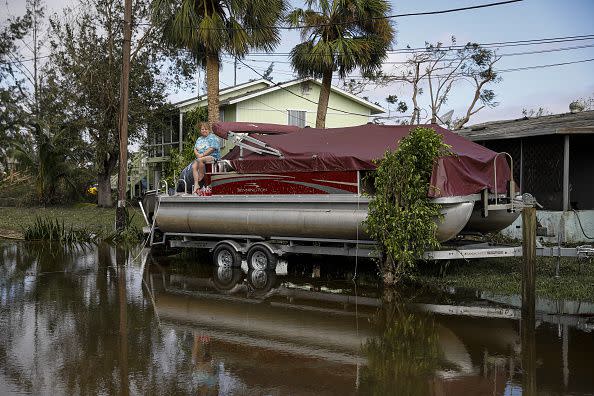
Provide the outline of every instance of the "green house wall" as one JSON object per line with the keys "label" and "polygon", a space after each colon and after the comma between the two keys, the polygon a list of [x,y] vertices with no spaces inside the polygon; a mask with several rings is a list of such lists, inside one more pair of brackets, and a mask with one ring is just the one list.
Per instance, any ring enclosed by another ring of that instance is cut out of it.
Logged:
{"label": "green house wall", "polygon": [[[297,110],[306,111],[306,125],[314,127],[317,113],[317,102],[319,98],[320,86],[314,83],[309,83],[309,92],[302,89],[302,84],[298,84],[263,95],[242,101],[236,104],[236,121],[249,122],[262,122],[288,125],[288,115],[287,110]],[[326,123],[327,128],[351,126],[364,124],[369,121],[370,109],[345,96],[331,92],[329,100],[329,107],[327,112]],[[333,110],[332,108],[342,110],[342,111]]]}

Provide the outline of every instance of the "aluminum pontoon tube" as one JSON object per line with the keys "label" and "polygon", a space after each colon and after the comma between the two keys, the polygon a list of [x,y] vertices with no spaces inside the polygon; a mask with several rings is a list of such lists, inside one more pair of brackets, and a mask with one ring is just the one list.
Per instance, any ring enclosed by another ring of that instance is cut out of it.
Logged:
{"label": "aluminum pontoon tube", "polygon": [[[342,195],[253,195],[249,196],[160,196],[159,212],[155,222],[162,232],[179,233],[251,235],[258,235],[266,238],[274,236],[337,239],[369,239],[362,224],[367,216],[369,199],[365,197]],[[475,202],[461,200],[457,197],[450,202],[441,200],[443,219],[439,224],[437,238],[442,242],[451,239],[459,233],[469,220]]]}

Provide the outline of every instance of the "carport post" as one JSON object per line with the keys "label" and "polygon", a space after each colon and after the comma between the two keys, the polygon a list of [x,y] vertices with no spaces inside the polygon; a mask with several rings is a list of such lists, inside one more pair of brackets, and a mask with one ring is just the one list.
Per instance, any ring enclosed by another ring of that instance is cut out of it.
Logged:
{"label": "carport post", "polygon": [[178,141],[179,151],[181,154],[183,147],[183,112],[180,111],[179,116],[179,134]]}
{"label": "carport post", "polygon": [[564,138],[564,146],[563,169],[563,211],[569,211],[569,135],[565,133]]}

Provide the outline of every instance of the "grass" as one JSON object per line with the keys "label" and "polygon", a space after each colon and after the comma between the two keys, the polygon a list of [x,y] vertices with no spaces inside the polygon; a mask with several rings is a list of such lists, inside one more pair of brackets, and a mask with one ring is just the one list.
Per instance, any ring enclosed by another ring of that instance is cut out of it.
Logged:
{"label": "grass", "polygon": [[[473,260],[468,262],[460,261],[451,264],[444,275],[433,274],[427,267],[418,275],[417,279],[422,285],[442,288],[451,287],[473,289],[508,295],[521,293],[521,258],[493,258],[495,259]],[[550,258],[538,257],[536,267],[536,296],[545,298],[594,302],[594,262],[567,258],[562,258],[560,268],[560,278],[555,278],[556,258]]]}
{"label": "grass", "polygon": [[[56,221],[64,225],[65,228],[79,230],[85,230],[96,234],[107,235],[113,232],[115,217],[115,208],[99,208],[94,204],[79,204],[69,207],[30,207],[26,208],[10,207],[0,207],[0,236],[4,235],[9,236],[21,235],[27,229],[34,226],[38,218],[42,218],[48,221]],[[143,217],[139,209],[135,208],[129,208],[131,216],[133,213],[132,225],[140,228],[145,225]]]}
{"label": "grass", "polygon": [[24,239],[31,241],[43,240],[56,241],[60,242],[66,245],[84,244],[88,243],[95,242],[97,236],[83,228],[76,228],[71,225],[66,227],[64,223],[56,219],[45,219],[41,217],[38,217],[33,225],[26,228],[24,232]]}

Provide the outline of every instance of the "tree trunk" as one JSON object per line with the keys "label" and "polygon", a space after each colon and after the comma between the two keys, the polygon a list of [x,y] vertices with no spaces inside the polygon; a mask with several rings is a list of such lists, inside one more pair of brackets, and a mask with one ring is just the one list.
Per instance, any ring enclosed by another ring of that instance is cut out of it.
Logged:
{"label": "tree trunk", "polygon": [[107,174],[98,174],[97,180],[98,182],[98,207],[112,207],[111,184],[110,177],[109,173]]}
{"label": "tree trunk", "polygon": [[412,125],[415,124],[415,117],[416,119],[417,125],[418,123],[420,110],[418,106],[417,99],[418,89],[419,75],[420,63],[416,63],[415,69],[415,73],[413,81],[413,90],[412,99],[414,108],[413,111],[410,124]]}
{"label": "tree trunk", "polygon": [[331,87],[332,77],[332,69],[325,71],[323,75],[322,82],[318,104],[317,114],[316,121],[316,128],[325,128],[325,123],[328,106],[329,99]]}
{"label": "tree trunk", "polygon": [[219,120],[219,61],[217,55],[208,55],[207,58],[206,74],[207,84],[208,116],[208,120],[211,125]]}

